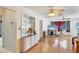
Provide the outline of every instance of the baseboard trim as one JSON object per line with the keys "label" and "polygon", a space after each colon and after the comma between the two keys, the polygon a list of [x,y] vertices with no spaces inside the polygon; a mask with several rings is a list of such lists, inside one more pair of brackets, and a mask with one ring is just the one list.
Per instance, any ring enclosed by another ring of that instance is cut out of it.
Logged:
{"label": "baseboard trim", "polygon": [[38,45],[38,42],[30,48],[19,53],[27,53],[27,51],[31,49],[35,46]]}

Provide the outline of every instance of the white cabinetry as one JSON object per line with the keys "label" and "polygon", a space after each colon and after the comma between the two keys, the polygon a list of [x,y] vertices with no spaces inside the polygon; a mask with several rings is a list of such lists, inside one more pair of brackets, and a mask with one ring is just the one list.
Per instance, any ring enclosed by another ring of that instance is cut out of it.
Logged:
{"label": "white cabinetry", "polygon": [[31,46],[34,46],[36,43],[36,35],[30,37],[32,38],[31,41],[32,39]]}
{"label": "white cabinetry", "polygon": [[32,47],[36,44],[37,44],[37,40],[38,41],[36,37],[36,35],[34,35],[24,38],[24,51],[26,51]]}
{"label": "white cabinetry", "polygon": [[28,37],[24,39],[24,51],[29,49],[31,46],[31,39],[32,38]]}

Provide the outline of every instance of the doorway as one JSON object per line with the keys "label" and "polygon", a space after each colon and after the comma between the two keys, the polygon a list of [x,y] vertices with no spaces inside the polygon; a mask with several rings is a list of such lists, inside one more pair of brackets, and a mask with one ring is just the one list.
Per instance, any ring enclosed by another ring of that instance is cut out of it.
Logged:
{"label": "doorway", "polygon": [[3,28],[2,23],[2,16],[0,16],[0,48],[2,48],[2,46],[3,36],[2,32],[3,34],[2,30],[2,26]]}
{"label": "doorway", "polygon": [[70,35],[70,21],[54,21],[53,23],[52,21],[48,27],[48,31],[49,30],[48,34],[53,35]]}
{"label": "doorway", "polygon": [[43,23],[41,19],[40,21],[40,39],[44,38],[43,37]]}

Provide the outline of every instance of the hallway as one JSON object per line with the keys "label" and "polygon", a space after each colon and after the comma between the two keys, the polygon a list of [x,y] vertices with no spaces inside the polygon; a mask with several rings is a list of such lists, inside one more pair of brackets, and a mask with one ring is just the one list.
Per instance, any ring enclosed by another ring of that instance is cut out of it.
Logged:
{"label": "hallway", "polygon": [[30,53],[75,53],[75,51],[76,50],[72,49],[72,47],[71,43],[72,45],[71,41],[72,43],[71,38],[70,36],[60,35],[62,36],[49,36],[44,39],[43,39],[36,45],[32,48],[25,52]]}
{"label": "hallway", "polygon": [[[48,6],[27,6],[23,7],[19,6],[7,6],[3,7],[0,7],[0,14],[2,18],[2,23],[1,28],[2,26],[2,33],[0,30],[1,34],[0,32],[0,37],[2,36],[3,40],[0,38],[0,45],[1,45],[0,47],[3,48],[7,49],[13,52],[20,53],[20,52],[33,53],[74,53],[75,51],[75,50],[72,45],[72,37],[73,38],[78,36],[79,32],[79,8],[78,6],[74,7],[76,6],[50,6],[52,7]],[[77,43],[76,42],[78,41],[74,41],[73,39],[73,42]],[[1,48],[1,52],[3,52],[2,50]],[[73,44],[76,45],[78,44]],[[52,11],[54,12],[51,12]],[[71,12],[72,11],[74,12]]]}

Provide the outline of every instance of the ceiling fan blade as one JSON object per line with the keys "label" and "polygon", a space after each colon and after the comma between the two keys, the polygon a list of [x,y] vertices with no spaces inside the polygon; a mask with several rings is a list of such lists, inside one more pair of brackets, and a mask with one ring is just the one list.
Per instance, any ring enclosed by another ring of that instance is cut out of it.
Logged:
{"label": "ceiling fan blade", "polygon": [[59,11],[64,11],[64,9],[58,9],[60,10],[56,10]]}

